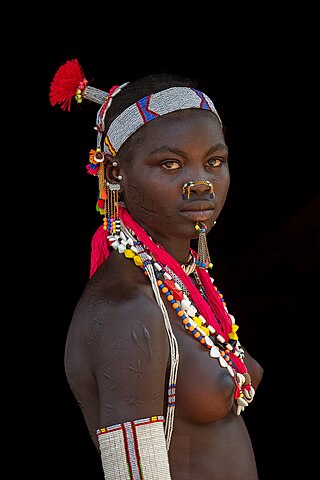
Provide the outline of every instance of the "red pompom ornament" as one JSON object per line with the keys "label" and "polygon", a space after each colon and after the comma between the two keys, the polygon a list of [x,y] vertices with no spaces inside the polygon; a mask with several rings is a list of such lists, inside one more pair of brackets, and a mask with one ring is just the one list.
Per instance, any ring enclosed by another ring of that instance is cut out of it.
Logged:
{"label": "red pompom ornament", "polygon": [[83,70],[77,59],[73,59],[66,62],[58,69],[51,83],[49,97],[51,105],[54,106],[60,103],[61,108],[70,112],[71,104],[72,99],[76,97],[76,100],[80,103],[82,100],[82,94],[88,83],[88,82],[84,76]]}

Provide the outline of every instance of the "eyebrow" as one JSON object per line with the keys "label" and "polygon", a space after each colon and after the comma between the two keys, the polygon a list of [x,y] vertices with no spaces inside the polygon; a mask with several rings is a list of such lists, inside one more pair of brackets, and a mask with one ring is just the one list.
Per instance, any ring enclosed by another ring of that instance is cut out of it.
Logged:
{"label": "eyebrow", "polygon": [[[176,148],[171,147],[164,145],[161,146],[151,151],[150,154],[160,153],[165,152],[170,152],[180,156],[185,157],[186,155],[184,151]],[[206,156],[207,156],[216,152],[217,151],[222,150],[228,153],[228,149],[225,143],[217,143],[209,148],[205,155]]]}

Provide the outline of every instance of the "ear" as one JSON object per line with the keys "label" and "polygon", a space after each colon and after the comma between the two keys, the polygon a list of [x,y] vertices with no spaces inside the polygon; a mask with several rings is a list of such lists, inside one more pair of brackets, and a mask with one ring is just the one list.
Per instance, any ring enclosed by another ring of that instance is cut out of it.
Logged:
{"label": "ear", "polygon": [[120,168],[116,159],[116,158],[109,154],[105,154],[105,174],[106,180],[110,183],[118,183],[118,179]]}

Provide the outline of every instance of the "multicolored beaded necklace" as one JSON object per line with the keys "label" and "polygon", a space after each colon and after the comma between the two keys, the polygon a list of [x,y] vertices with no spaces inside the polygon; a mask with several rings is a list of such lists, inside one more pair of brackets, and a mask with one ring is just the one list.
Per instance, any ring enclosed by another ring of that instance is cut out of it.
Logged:
{"label": "multicolored beaded necklace", "polygon": [[[188,297],[186,291],[180,279],[173,277],[172,273],[168,267],[160,265],[152,256],[145,246],[136,238],[134,233],[125,227],[121,221],[120,233],[107,236],[110,245],[120,253],[124,254],[126,258],[131,258],[144,272],[148,277],[147,265],[151,265],[155,274],[158,287],[172,307],[187,329],[198,341],[209,349],[211,357],[218,358],[221,365],[227,369],[232,377],[237,373],[237,382],[240,388],[240,394],[236,397],[238,408],[238,415],[252,399],[254,394],[252,385],[249,389],[241,390],[241,386],[247,383],[248,378],[242,378],[246,376],[236,372],[236,367],[232,361],[229,354],[232,351],[235,356],[243,359],[244,352],[238,340],[236,332],[238,328],[236,324],[233,316],[229,314],[233,322],[232,331],[229,335],[229,340],[227,341],[215,331],[214,327],[206,322],[205,318],[197,312],[197,310]],[[191,267],[190,272],[195,275],[198,288],[205,294],[195,268]],[[225,309],[226,306],[222,295],[214,285],[214,287],[218,292]],[[188,262],[189,266],[194,263]]]}
{"label": "multicolored beaded necklace", "polygon": [[[228,315],[232,322],[231,331],[227,340],[200,314],[194,303],[190,300],[190,296],[187,288],[177,274],[171,270],[168,266],[160,264],[144,243],[139,240],[132,228],[127,227],[121,218],[118,218],[108,231],[107,240],[110,247],[126,257],[133,260],[134,264],[143,270],[144,274],[149,278],[156,300],[162,312],[169,340],[171,361],[168,390],[168,404],[165,431],[167,446],[169,448],[173,427],[175,404],[175,391],[179,360],[179,351],[177,341],[173,333],[167,309],[164,303],[164,298],[174,310],[188,332],[208,350],[211,357],[219,362],[220,366],[228,371],[234,381],[235,387],[234,397],[237,416],[251,403],[255,394],[250,377],[244,365],[244,351],[238,339],[237,332],[238,327],[233,316],[229,312]],[[189,274],[194,274],[199,293],[206,295],[205,290],[201,284],[196,266],[189,268]],[[214,284],[210,276],[211,285],[218,294],[225,311],[228,312],[223,296]],[[181,270],[186,272],[185,267],[180,266]],[[195,261],[191,260],[189,266]]]}

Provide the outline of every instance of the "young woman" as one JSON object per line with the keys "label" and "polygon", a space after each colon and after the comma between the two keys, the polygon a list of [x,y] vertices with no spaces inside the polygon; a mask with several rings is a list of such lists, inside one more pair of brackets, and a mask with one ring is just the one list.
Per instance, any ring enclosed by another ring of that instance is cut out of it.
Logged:
{"label": "young woman", "polygon": [[[90,277],[73,315],[66,343],[65,366],[69,384],[80,406],[93,441],[100,453],[105,479],[174,479],[257,480],[258,476],[252,445],[241,413],[251,403],[264,371],[239,342],[238,327],[210,273],[211,263],[206,237],[223,208],[229,186],[228,151],[221,119],[211,99],[189,80],[166,75],[152,75],[103,91],[89,85],[77,60],[70,60],[59,68],[51,84],[50,102],[68,111],[74,94],[78,102],[87,99],[101,104],[96,118],[97,146],[90,151],[87,171],[98,179],[97,209],[102,215],[102,222],[93,239]],[[190,247],[196,241],[197,249]]]}

